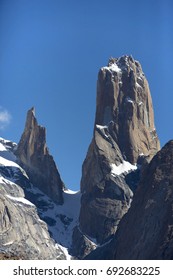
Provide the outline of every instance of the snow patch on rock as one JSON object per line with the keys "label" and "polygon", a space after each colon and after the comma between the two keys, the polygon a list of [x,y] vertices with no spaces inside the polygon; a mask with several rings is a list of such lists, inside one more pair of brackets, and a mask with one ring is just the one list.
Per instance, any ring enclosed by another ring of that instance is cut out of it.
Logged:
{"label": "snow patch on rock", "polygon": [[121,70],[116,63],[114,63],[109,66],[102,67],[102,69],[104,69],[115,72],[120,73],[121,71]]}
{"label": "snow patch on rock", "polygon": [[114,176],[120,175],[126,173],[128,173],[132,171],[137,170],[137,165],[133,165],[130,163],[126,161],[122,161],[124,162],[122,163],[121,164],[117,166],[116,164],[112,163],[111,166],[111,174]]}

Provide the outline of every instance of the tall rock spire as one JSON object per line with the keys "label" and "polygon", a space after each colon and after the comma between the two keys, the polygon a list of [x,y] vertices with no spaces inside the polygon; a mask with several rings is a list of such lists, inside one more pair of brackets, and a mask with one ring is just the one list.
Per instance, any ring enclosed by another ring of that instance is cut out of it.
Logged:
{"label": "tall rock spire", "polygon": [[38,125],[35,115],[35,110],[36,109],[32,108],[28,111],[26,121],[25,128],[19,143],[17,147],[16,154],[20,162],[23,166],[27,172],[30,179],[32,183],[38,187],[52,199],[59,204],[63,204],[63,198],[62,193],[64,185],[61,179],[55,163],[53,157],[49,153],[46,143],[46,131],[44,127]]}
{"label": "tall rock spire", "polygon": [[[116,232],[117,226],[122,217],[128,210],[131,204],[132,198],[139,179],[140,167],[142,163],[150,161],[160,148],[159,142],[155,128],[152,103],[148,83],[142,70],[140,63],[136,61],[130,56],[124,56],[119,58],[111,58],[107,66],[101,68],[98,75],[97,92],[96,113],[93,137],[85,160],[82,169],[81,189],[82,195],[78,232],[82,233],[89,240],[95,239],[97,243],[103,244]],[[79,247],[84,249],[79,251],[77,255],[81,257],[86,254],[84,245]],[[77,231],[75,228],[74,235],[74,240]]]}
{"label": "tall rock spire", "polygon": [[155,129],[153,111],[152,103],[148,83],[142,70],[141,65],[130,56],[124,56],[118,59],[110,59],[107,67],[102,67],[98,75],[97,94],[97,104],[95,121],[96,125],[111,126],[112,137],[118,145],[122,154],[126,157],[127,160],[133,164],[136,163],[140,155],[143,154],[151,159],[159,148],[159,141]]}

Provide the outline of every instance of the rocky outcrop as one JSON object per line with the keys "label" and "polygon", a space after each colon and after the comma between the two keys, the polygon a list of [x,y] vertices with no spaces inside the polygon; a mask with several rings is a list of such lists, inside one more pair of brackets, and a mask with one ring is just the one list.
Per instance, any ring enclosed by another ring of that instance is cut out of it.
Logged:
{"label": "rocky outcrop", "polygon": [[[152,103],[148,84],[140,64],[130,56],[124,56],[117,59],[110,58],[108,66],[101,68],[98,75],[97,92],[97,105],[93,138],[88,150],[82,169],[81,190],[82,194],[80,215],[79,220],[79,227],[74,231],[80,231],[91,240],[95,239],[97,245],[107,242],[111,236],[115,234],[119,222],[130,207],[134,192],[139,180],[141,165],[151,160],[160,147],[155,128],[154,121]],[[77,245],[73,243],[73,248],[76,253]],[[88,253],[87,249],[84,255]],[[88,248],[86,243],[86,249]]]}
{"label": "rocky outcrop", "polygon": [[30,180],[34,185],[38,187],[54,201],[59,204],[63,204],[63,196],[62,194],[64,186],[57,168],[52,156],[49,153],[46,143],[46,131],[44,127],[38,125],[37,121],[35,117],[35,111],[32,107],[28,112],[24,131],[18,145],[15,153],[18,158],[19,162],[24,168],[29,176]]}
{"label": "rocky outcrop", "polygon": [[0,251],[13,256],[18,256],[24,259],[66,259],[63,253],[60,249],[56,249],[55,244],[51,239],[48,232],[46,224],[40,220],[38,216],[34,207],[30,206],[23,207],[23,204],[19,202],[19,203],[14,204],[14,201],[8,198],[4,200],[4,196],[0,195]]}
{"label": "rocky outcrop", "polygon": [[173,141],[169,141],[157,154],[150,163],[146,169],[129,211],[124,217],[121,222],[114,241],[114,259],[173,259],[173,184]]}
{"label": "rocky outcrop", "polygon": [[84,256],[90,254],[90,252],[95,250],[96,248],[96,244],[93,242],[85,235],[78,229],[80,228],[76,226],[74,229],[73,234],[73,243],[71,248],[70,251],[73,256],[77,256],[77,259],[83,259]]}
{"label": "rocky outcrop", "polygon": [[[35,205],[33,204],[24,197],[24,193],[22,189],[16,184],[7,179],[0,175],[0,258],[19,259],[65,259],[65,256],[62,250],[55,243],[50,237],[46,223],[39,219]],[[19,170],[15,172],[21,172],[20,168]]]}
{"label": "rocky outcrop", "polygon": [[17,159],[14,153],[17,145],[11,141],[0,138],[0,258],[17,259],[72,259],[68,252],[68,248],[70,248],[72,236],[72,230],[76,225],[78,221],[80,200],[80,192],[75,192],[65,189],[63,192],[64,203],[60,205],[55,202],[38,188],[37,186],[32,184],[24,169],[17,163]]}

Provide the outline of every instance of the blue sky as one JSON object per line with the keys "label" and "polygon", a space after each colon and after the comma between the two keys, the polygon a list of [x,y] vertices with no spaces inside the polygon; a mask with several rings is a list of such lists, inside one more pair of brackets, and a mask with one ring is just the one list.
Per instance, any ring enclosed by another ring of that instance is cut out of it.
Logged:
{"label": "blue sky", "polygon": [[173,117],[173,73],[172,69],[173,59],[173,0],[147,0],[143,1],[135,0],[85,0],[0,0],[0,136],[18,142],[24,127],[27,109],[35,106],[38,122],[47,128],[47,141],[49,149],[55,160],[65,184],[72,189],[79,189],[81,174],[81,167],[92,137],[95,112],[96,89],[97,75],[100,67],[107,65],[109,57],[117,57],[127,54],[131,55],[142,64],[143,70],[149,82],[155,113],[155,121],[162,147],[168,140],[173,139],[172,121]]}

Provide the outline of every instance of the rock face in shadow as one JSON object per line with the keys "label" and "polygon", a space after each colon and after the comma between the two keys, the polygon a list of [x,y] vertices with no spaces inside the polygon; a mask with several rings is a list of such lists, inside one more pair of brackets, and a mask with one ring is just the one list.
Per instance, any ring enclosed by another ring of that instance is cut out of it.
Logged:
{"label": "rock face in shadow", "polygon": [[38,187],[54,201],[59,204],[63,204],[63,196],[62,194],[64,186],[57,168],[53,158],[49,153],[46,143],[46,131],[44,127],[38,125],[37,121],[35,117],[35,111],[32,107],[28,112],[24,131],[18,145],[15,153],[19,160],[19,162],[24,168],[29,176],[30,180],[34,185]]}
{"label": "rock face in shadow", "polygon": [[169,141],[157,154],[150,163],[144,173],[141,182],[133,200],[132,205],[128,213],[124,217],[120,223],[114,242],[114,259],[173,259],[173,141]]}
{"label": "rock face in shadow", "polygon": [[[80,215],[79,220],[79,227],[75,229],[74,236],[75,241],[75,232],[80,231],[85,236],[92,241],[94,239],[96,244],[103,244],[108,241],[111,236],[115,234],[118,224],[131,205],[132,198],[140,177],[140,167],[145,163],[149,162],[159,149],[160,145],[155,128],[152,103],[148,84],[140,64],[130,56],[124,56],[117,59],[110,58],[108,66],[101,68],[98,75],[97,90],[96,114],[93,137],[83,164],[82,170],[81,189],[82,194]],[[76,249],[78,245],[73,242],[72,248],[77,255]],[[86,243],[86,250],[82,256],[88,255],[88,246]]]}

